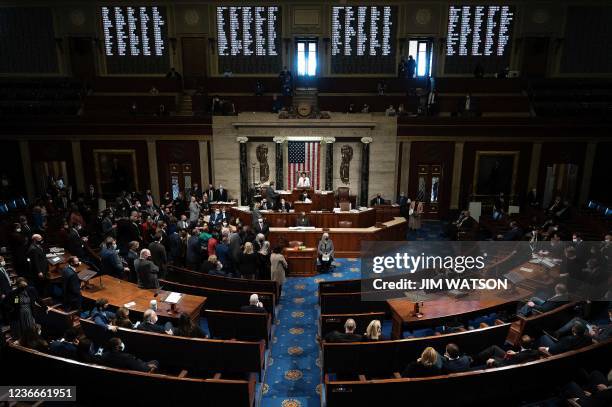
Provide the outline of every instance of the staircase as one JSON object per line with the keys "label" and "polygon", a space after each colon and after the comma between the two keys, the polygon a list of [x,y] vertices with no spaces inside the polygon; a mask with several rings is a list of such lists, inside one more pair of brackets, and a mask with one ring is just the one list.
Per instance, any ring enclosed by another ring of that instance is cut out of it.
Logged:
{"label": "staircase", "polygon": [[313,87],[299,87],[295,89],[293,97],[293,105],[296,110],[300,104],[306,104],[312,106],[314,112],[318,110],[318,89]]}
{"label": "staircase", "polygon": [[184,93],[179,96],[179,100],[177,105],[177,109],[176,116],[185,116],[183,117],[193,116],[192,99],[191,95],[187,94],[188,93]]}

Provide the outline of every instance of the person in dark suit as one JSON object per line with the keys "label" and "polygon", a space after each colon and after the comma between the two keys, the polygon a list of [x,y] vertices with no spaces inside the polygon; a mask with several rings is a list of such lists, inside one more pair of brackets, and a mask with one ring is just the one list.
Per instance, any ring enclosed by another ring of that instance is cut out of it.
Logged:
{"label": "person in dark suit", "polygon": [[578,317],[574,318],[554,332],[554,336],[558,339],[567,335],[571,335],[573,326],[578,322],[588,327],[588,333],[596,342],[602,342],[612,338],[612,306],[609,306],[608,311],[608,318],[607,323],[598,324],[595,322],[590,322]]}
{"label": "person in dark suit", "polygon": [[269,226],[265,218],[260,218],[253,226],[253,232],[256,234],[262,234],[267,238],[269,234],[270,230],[269,231]]}
{"label": "person in dark suit", "polygon": [[442,371],[439,361],[440,356],[435,349],[427,346],[421,355],[421,357],[407,366],[402,373],[402,377],[424,377],[440,375]]}
{"label": "person in dark suit", "polygon": [[49,350],[51,354],[61,357],[76,360],[77,358],[77,350],[79,342],[78,335],[78,331],[74,328],[68,328],[65,332],[62,339],[53,341],[49,345]]}
{"label": "person in dark suit", "polygon": [[128,266],[129,272],[129,276],[128,278],[130,282],[136,283],[138,280],[136,272],[134,262],[138,259],[139,255],[139,242],[135,241],[129,242],[129,248],[128,252],[126,256],[126,261]]}
{"label": "person in dark suit", "polygon": [[546,352],[554,355],[581,348],[592,344],[592,338],[587,333],[586,326],[580,322],[576,322],[572,328],[572,335],[562,337],[557,341],[547,335],[543,335],[540,339],[540,347],[537,349],[542,352]]}
{"label": "person in dark suit", "polygon": [[113,322],[116,318],[116,314],[108,310],[108,300],[105,298],[99,298],[96,302],[94,308],[89,312],[89,318],[94,321],[97,325],[109,328],[113,325]]}
{"label": "person in dark suit", "polygon": [[194,338],[206,338],[207,336],[199,326],[192,321],[188,314],[184,313],[180,313],[178,325],[173,331],[174,335],[179,336]]}
{"label": "person in dark suit", "polygon": [[18,339],[26,331],[36,328],[36,322],[34,318],[34,305],[42,306],[39,301],[38,291],[34,287],[30,286],[25,278],[19,277],[16,281],[16,287],[6,297],[4,302],[11,329],[11,337]]}
{"label": "person in dark suit", "polygon": [[462,372],[469,370],[472,360],[468,355],[461,355],[459,349],[457,345],[453,343],[446,344],[446,346],[442,364],[442,369],[446,374]]}
{"label": "person in dark suit", "polygon": [[159,269],[151,260],[151,252],[147,249],[142,249],[140,252],[139,259],[135,260],[134,264],[138,280],[138,284],[141,288],[148,289],[155,289],[159,288],[159,284],[158,277]]}
{"label": "person in dark suit", "polygon": [[344,325],[345,331],[342,333],[336,330],[328,333],[325,337],[326,342],[340,343],[345,342],[359,342],[363,341],[363,336],[355,333],[356,327],[356,323],[354,319],[350,318],[346,320]]}
{"label": "person in dark suit", "polygon": [[252,294],[249,299],[249,305],[245,305],[241,306],[240,310],[241,312],[258,313],[267,313],[267,312],[262,303],[260,302],[257,294]]}
{"label": "person in dark suit", "polygon": [[84,243],[87,239],[80,234],[82,227],[80,224],[73,224],[69,231],[68,238],[65,249],[71,254],[80,258],[83,258],[85,255]]}
{"label": "person in dark suit", "polygon": [[158,321],[158,317],[155,311],[151,309],[147,309],[144,313],[142,322],[138,325],[137,329],[141,331],[152,332],[163,334],[173,335],[173,331],[172,326],[169,322],[163,326],[157,323]]}
{"label": "person in dark suit", "polygon": [[205,193],[208,197],[208,201],[210,202],[214,202],[216,199],[216,190],[212,184],[209,184],[208,188]]}
{"label": "person in dark suit", "polygon": [[39,292],[42,292],[44,288],[45,280],[44,280],[48,273],[48,263],[42,246],[43,240],[41,234],[34,234],[32,237],[32,241],[26,253],[26,258],[28,263],[28,267],[26,267],[26,277]]}
{"label": "person in dark suit", "polygon": [[228,200],[228,193],[226,189],[224,189],[223,185],[220,184],[218,189],[216,191],[215,197],[215,201],[222,202],[227,202]]}
{"label": "person in dark suit", "polygon": [[121,339],[114,337],[109,340],[108,351],[104,352],[100,358],[100,362],[105,365],[113,368],[133,370],[143,372],[152,372],[159,368],[159,364],[157,361],[153,361],[145,362],[137,358],[133,355],[125,352],[125,346],[121,340]]}
{"label": "person in dark suit", "polygon": [[155,265],[159,268],[159,274],[161,278],[165,278],[167,271],[167,264],[168,262],[166,250],[162,242],[162,232],[157,232],[154,237],[154,241],[149,244],[149,249],[151,253],[151,259]]}
{"label": "person in dark suit", "polygon": [[[598,371],[593,371],[589,373],[582,369],[580,369],[577,376],[585,381],[580,385],[573,381],[565,385],[563,389],[563,396],[569,400],[567,405],[577,405],[585,407],[607,407],[612,405],[612,388],[608,379],[605,375]],[[573,403],[569,403],[570,399]]]}
{"label": "person in dark suit", "polygon": [[475,360],[480,364],[485,364],[488,368],[508,366],[528,362],[539,358],[539,353],[534,347],[534,341],[529,335],[523,335],[520,340],[520,345],[518,350],[512,350],[504,351],[503,349],[496,345],[491,346],[481,352],[477,355]]}
{"label": "person in dark suit", "polygon": [[531,315],[534,309],[542,313],[550,311],[568,302],[568,292],[566,286],[563,284],[557,284],[555,287],[555,294],[551,297],[545,300],[543,300],[537,297],[533,297],[516,312],[520,315],[527,317]]}
{"label": "person in dark suit", "polygon": [[244,245],[244,249],[240,256],[239,261],[239,267],[240,273],[243,278],[252,279],[254,278],[257,270],[257,256],[253,249],[253,244],[250,242],[246,242]]}
{"label": "person in dark suit", "polygon": [[539,208],[540,206],[540,198],[538,195],[536,188],[532,188],[528,194],[527,197],[527,206],[531,208]]}
{"label": "person in dark suit", "polygon": [[371,205],[373,206],[377,205],[381,205],[385,204],[385,200],[382,198],[381,193],[378,193],[375,198],[374,197],[371,201]]}
{"label": "person in dark suit", "polygon": [[227,273],[233,273],[233,264],[231,258],[229,243],[229,236],[225,235],[216,247],[215,251],[217,259],[222,265],[222,269],[221,271],[224,275]]}
{"label": "person in dark suit", "polygon": [[305,212],[301,212],[296,221],[296,226],[306,227],[310,226],[310,222],[308,217],[307,217]]}
{"label": "person in dark suit", "polygon": [[281,197],[277,210],[281,212],[289,212],[292,208],[290,203],[285,201],[285,199]]}
{"label": "person in dark suit", "polygon": [[186,263],[187,267],[193,270],[198,270],[200,266],[202,259],[202,247],[196,230],[194,229],[191,235],[187,240],[186,255]]}
{"label": "person in dark suit", "polygon": [[575,292],[584,283],[586,276],[583,270],[582,264],[578,258],[576,247],[569,245],[564,250],[564,257],[561,263],[559,273],[559,277],[564,278],[567,280],[568,287],[571,292]]}
{"label": "person in dark suit", "polygon": [[119,256],[116,242],[114,238],[109,237],[105,239],[105,243],[104,247],[100,253],[101,263],[101,269],[103,274],[114,276],[119,278],[123,277],[123,272],[129,272],[129,267],[124,267],[120,257]]}
{"label": "person in dark suit", "polygon": [[274,207],[274,203],[278,200],[279,195],[275,190],[274,185],[275,185],[273,181],[272,180],[267,188],[266,187],[265,193],[265,197],[268,203],[272,207]]}
{"label": "person in dark suit", "polygon": [[63,306],[68,311],[81,309],[81,283],[77,273],[77,269],[81,263],[78,257],[72,255],[68,260],[68,265],[62,270],[63,292]]}

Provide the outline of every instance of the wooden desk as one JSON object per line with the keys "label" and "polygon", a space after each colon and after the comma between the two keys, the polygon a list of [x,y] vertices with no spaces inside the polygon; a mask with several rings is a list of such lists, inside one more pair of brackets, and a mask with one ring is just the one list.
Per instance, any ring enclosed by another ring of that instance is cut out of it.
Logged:
{"label": "wooden desk", "polygon": [[217,209],[222,210],[224,207],[227,211],[231,208],[237,205],[237,201],[233,201],[229,202],[217,202],[209,203],[210,210],[213,211]]}
{"label": "wooden desk", "polygon": [[309,196],[312,201],[312,210],[332,210],[335,205],[335,199],[333,191],[316,191],[312,189],[295,189],[291,191],[278,191],[280,197],[293,204],[296,200],[297,201],[301,200],[301,195],[304,190],[308,193]]}
{"label": "wooden desk", "polygon": [[206,297],[184,294],[176,306],[176,310],[172,312],[170,304],[163,302],[171,292],[162,290],[144,289],[139,288],[137,285],[108,275],[101,276],[102,284],[102,289],[100,286],[100,278],[96,277],[90,281],[91,288],[83,289],[81,293],[84,300],[94,302],[100,298],[106,298],[112,308],[118,308],[130,302],[135,302],[135,305],[129,308],[132,315],[135,314],[140,319],[145,311],[150,308],[150,300],[157,299],[157,314],[162,321],[168,321],[175,322],[183,312],[187,313],[196,324],[200,316],[200,311],[206,301]]}
{"label": "wooden desk", "polygon": [[[342,221],[350,221],[352,224],[351,228],[365,228],[374,226],[376,223],[376,210],[371,208],[363,211],[353,212],[330,212],[312,211],[307,214],[311,226],[322,228],[337,228]],[[281,227],[291,227],[296,225],[297,219],[301,212],[302,211],[287,212],[261,211],[264,218],[266,218],[270,227],[285,224]],[[246,224],[252,224],[252,216],[251,211],[247,211],[234,207],[230,209],[231,217],[238,217]]]}
{"label": "wooden desk", "polygon": [[311,276],[316,274],[316,269],[317,249],[312,247],[307,247],[302,250],[295,248],[285,248],[283,253],[288,263],[288,276]]}
{"label": "wooden desk", "polygon": [[[72,256],[69,252],[64,252],[64,254],[59,256],[62,259],[61,262],[54,265],[48,264],[48,279],[50,283],[58,283],[62,278],[62,270],[67,267],[68,258]],[[86,264],[82,262],[80,266],[77,268],[76,272],[79,273],[90,268]]]}
{"label": "wooden desk", "polygon": [[400,210],[399,205],[376,205],[372,207],[376,210],[376,222],[385,222],[400,216]]}

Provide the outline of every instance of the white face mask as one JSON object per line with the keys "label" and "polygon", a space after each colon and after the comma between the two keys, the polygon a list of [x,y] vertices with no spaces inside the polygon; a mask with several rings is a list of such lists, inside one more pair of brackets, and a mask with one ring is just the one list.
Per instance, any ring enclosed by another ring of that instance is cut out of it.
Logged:
{"label": "white face mask", "polygon": [[578,242],[578,239],[577,238],[573,238],[572,240],[574,243]]}
{"label": "white face mask", "polygon": [[121,351],[124,351],[125,349],[125,344],[123,343],[121,343],[120,348]]}
{"label": "white face mask", "polygon": [[4,267],[6,264],[6,262],[5,261],[1,261],[0,264],[0,266]]}

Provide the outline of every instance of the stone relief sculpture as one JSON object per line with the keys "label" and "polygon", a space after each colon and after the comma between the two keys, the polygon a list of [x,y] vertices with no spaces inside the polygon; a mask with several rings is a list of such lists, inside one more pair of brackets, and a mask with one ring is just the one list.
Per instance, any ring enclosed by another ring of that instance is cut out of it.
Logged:
{"label": "stone relief sculpture", "polygon": [[353,157],[353,148],[349,145],[343,145],[341,148],[341,155],[340,174],[340,178],[343,184],[349,184],[350,176],[350,162]]}
{"label": "stone relief sculpture", "polygon": [[268,152],[268,148],[265,144],[261,144],[257,146],[256,151],[257,159],[259,163],[260,167],[260,182],[267,182],[269,179],[269,171],[268,156],[267,158]]}

